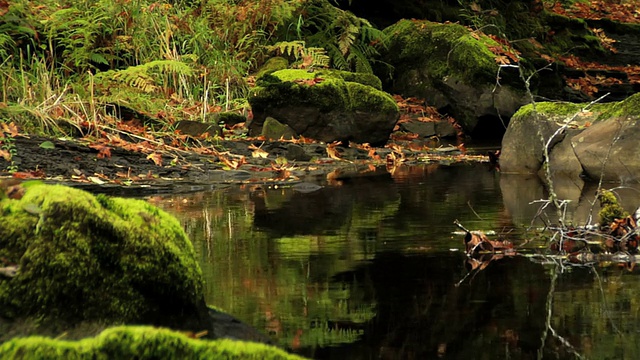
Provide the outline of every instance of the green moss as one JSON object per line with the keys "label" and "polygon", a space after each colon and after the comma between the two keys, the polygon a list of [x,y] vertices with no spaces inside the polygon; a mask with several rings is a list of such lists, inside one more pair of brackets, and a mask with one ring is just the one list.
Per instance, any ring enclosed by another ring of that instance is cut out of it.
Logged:
{"label": "green moss", "polygon": [[369,86],[353,82],[346,82],[349,99],[351,100],[350,106],[350,110],[361,111],[371,111],[373,108],[380,112],[395,112],[399,111],[396,103],[390,95],[382,91],[373,89]]}
{"label": "green moss", "polygon": [[605,104],[601,104],[597,107],[600,111],[599,119],[603,119],[623,117],[634,116],[640,116],[640,93],[633,95],[626,99],[622,101]]}
{"label": "green moss", "polygon": [[601,190],[598,195],[598,199],[600,203],[601,209],[599,212],[600,222],[600,226],[607,226],[612,223],[616,219],[621,219],[625,218],[629,215],[620,205],[617,198],[613,192],[606,190]]}
{"label": "green moss", "polygon": [[549,40],[545,47],[548,51],[554,54],[560,54],[571,53],[581,56],[596,55],[600,55],[608,53],[601,45],[599,40],[589,28],[587,23],[584,19],[567,17],[553,12],[544,11],[541,16],[541,21],[553,30],[554,34]]}
{"label": "green moss", "polygon": [[[333,69],[332,73],[337,76],[348,82],[353,82],[369,86],[374,88],[378,90],[382,90],[382,84],[379,78],[373,74],[367,73],[355,73],[346,71],[334,70]],[[324,75],[327,70],[323,70],[319,72]]]}
{"label": "green moss", "polygon": [[[535,104],[535,109],[538,113],[546,115],[565,116],[571,116],[588,107],[588,111],[595,114],[594,119],[599,121],[613,118],[636,117],[640,116],[640,94],[635,94],[624,100],[619,102],[593,104],[590,106],[586,103],[550,102],[540,102]],[[527,117],[533,114],[534,107],[531,103],[520,108],[516,113],[513,118],[522,118]]]}
{"label": "green moss", "polygon": [[572,115],[580,111],[584,108],[585,104],[579,104],[564,102],[540,102],[535,104],[535,108],[532,103],[524,106],[523,106],[514,114],[513,118],[522,118],[530,116],[534,113],[534,111],[540,114],[549,115],[565,116]]}
{"label": "green moss", "polygon": [[[427,68],[430,76],[436,79],[442,79],[448,76],[453,76],[462,79],[494,81],[498,67],[495,61],[495,55],[489,50],[488,46],[499,46],[496,42],[483,35],[474,35],[466,28],[458,24],[443,24],[426,21],[402,20],[383,31],[394,40],[387,54],[390,58],[387,62],[394,64],[407,64],[415,69],[416,64],[421,64]],[[400,67],[397,71],[404,71]]]}
{"label": "green moss", "polygon": [[267,117],[264,122],[261,135],[265,137],[266,139],[277,140],[281,138],[286,139],[292,139],[296,138],[296,132],[287,125],[281,123],[275,119],[271,117]]}
{"label": "green moss", "polygon": [[286,69],[288,68],[289,64],[288,60],[282,57],[274,57],[267,60],[260,68],[256,73],[255,78],[259,78],[267,74],[270,74],[276,71]]}
{"label": "green moss", "polygon": [[331,79],[338,80],[342,80],[350,82],[354,82],[370,86],[378,90],[382,90],[382,85],[380,80],[376,75],[365,73],[356,73],[338,70],[327,70],[309,71],[301,69],[288,69],[275,72],[271,74],[276,77],[281,81],[310,80],[310,79],[319,78],[326,80]]}
{"label": "green moss", "polygon": [[74,321],[89,320],[104,320],[114,323],[129,321],[144,321],[164,313],[169,316],[175,312],[189,313],[202,296],[202,273],[196,261],[193,247],[178,221],[170,215],[141,200],[113,198],[102,195],[96,197],[85,191],[58,185],[38,185],[27,188],[21,200],[4,199],[0,204],[0,247],[2,254],[20,265],[20,274],[8,281],[0,281],[0,316],[11,318],[28,316],[46,319]]}
{"label": "green moss", "polygon": [[68,341],[39,337],[20,338],[9,341],[0,346],[0,359],[31,359],[35,360],[46,359],[136,359],[140,360],[149,359],[285,359],[304,359],[274,347],[262,344],[230,340],[226,339],[209,341],[192,339],[180,333],[168,330],[149,327],[117,327],[106,330],[96,337],[77,341]]}
{"label": "green moss", "polygon": [[[315,107],[324,112],[336,110],[351,111],[368,111],[397,112],[398,108],[394,100],[389,94],[368,85],[344,80],[341,76],[333,75],[322,77],[323,72],[313,73],[302,70],[295,69],[278,71],[263,79],[259,86],[255,88],[253,96],[248,99],[254,111],[271,107],[293,106],[297,105]],[[324,79],[312,85],[292,82],[296,80],[310,80],[317,77]]]}

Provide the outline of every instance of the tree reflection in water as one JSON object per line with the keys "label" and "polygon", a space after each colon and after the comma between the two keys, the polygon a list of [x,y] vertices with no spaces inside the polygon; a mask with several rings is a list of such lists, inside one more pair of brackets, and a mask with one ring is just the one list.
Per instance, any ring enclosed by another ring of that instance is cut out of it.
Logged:
{"label": "tree reflection in water", "polygon": [[[498,175],[480,166],[442,167],[431,165],[382,175],[345,178],[337,186],[326,183],[317,192],[301,193],[291,189],[252,185],[238,186],[218,191],[156,199],[159,204],[179,217],[195,243],[206,280],[208,301],[271,335],[284,348],[314,358],[350,359],[495,358],[527,359],[571,357],[633,359],[640,357],[639,343],[633,340],[640,329],[640,283],[637,270],[622,267],[614,262],[581,263],[578,267],[520,252],[516,255],[470,261],[465,254],[461,236],[455,234],[454,218],[469,228],[505,233],[515,245],[524,242],[524,230],[538,209],[529,202],[546,197],[542,186],[536,180]],[[568,214],[577,222],[586,216],[585,203],[594,194],[588,185],[567,182],[565,195],[575,197]],[[640,203],[636,194],[622,198],[634,206]]]}

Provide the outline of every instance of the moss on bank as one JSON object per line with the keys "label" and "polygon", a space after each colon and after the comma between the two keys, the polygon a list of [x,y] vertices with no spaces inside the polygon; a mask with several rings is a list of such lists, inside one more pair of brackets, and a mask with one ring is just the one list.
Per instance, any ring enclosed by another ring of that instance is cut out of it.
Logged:
{"label": "moss on bank", "polygon": [[117,327],[106,330],[96,337],[77,341],[57,340],[41,337],[17,338],[0,345],[0,359],[28,359],[32,360],[49,359],[136,359],[140,360],[149,359],[272,359],[294,360],[302,358],[274,347],[262,344],[230,340],[226,339],[209,341],[192,339],[180,333],[168,330],[149,327]]}
{"label": "moss on bank", "polygon": [[59,185],[37,185],[27,187],[22,199],[17,200],[5,198],[0,201],[0,256],[20,265],[19,274],[11,279],[0,278],[0,316],[5,318],[32,317],[46,320],[76,322],[86,320],[103,320],[109,323],[140,322],[157,323],[157,317],[189,318],[197,312],[196,305],[202,298],[203,281],[201,271],[195,259],[193,247],[177,220],[165,212],[141,200],[116,198],[100,195],[96,196],[84,191]]}

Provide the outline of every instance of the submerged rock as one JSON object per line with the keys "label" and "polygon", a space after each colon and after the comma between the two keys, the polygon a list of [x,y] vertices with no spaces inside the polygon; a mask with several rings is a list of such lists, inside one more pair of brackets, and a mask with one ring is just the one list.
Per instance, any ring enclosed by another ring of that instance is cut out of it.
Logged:
{"label": "submerged rock", "polygon": [[137,327],[117,327],[106,330],[96,337],[77,341],[56,340],[42,337],[16,338],[0,345],[0,358],[5,359],[131,359],[221,359],[303,359],[298,356],[289,354],[284,351],[269,345],[251,343],[227,339],[214,341],[191,339],[184,334],[165,329],[135,326]]}
{"label": "submerged rock", "polygon": [[304,70],[281,70],[262,77],[249,100],[252,108],[254,118],[248,125],[250,135],[254,136],[260,134],[266,119],[272,117],[294,130],[298,135],[326,142],[341,141],[350,141],[380,145],[386,143],[399,117],[398,107],[390,95],[380,90],[381,86],[380,80],[375,75],[326,70],[311,72]]}

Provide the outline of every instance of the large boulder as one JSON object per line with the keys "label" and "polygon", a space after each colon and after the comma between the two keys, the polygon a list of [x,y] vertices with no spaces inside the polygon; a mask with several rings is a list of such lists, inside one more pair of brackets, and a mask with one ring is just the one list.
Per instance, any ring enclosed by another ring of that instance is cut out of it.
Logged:
{"label": "large boulder", "polygon": [[349,141],[379,145],[386,143],[399,117],[398,107],[390,95],[380,90],[381,86],[380,80],[375,75],[335,71],[280,70],[261,78],[249,99],[253,114],[253,119],[248,125],[250,135],[255,136],[259,135],[267,117],[271,117],[293,129],[298,135],[326,142],[341,141]]}
{"label": "large boulder", "polygon": [[[640,94],[636,94],[623,101],[606,104],[595,104],[591,106],[587,104],[557,103],[545,102],[524,106],[513,117],[503,138],[500,162],[501,170],[506,173],[538,173],[543,170],[543,150],[542,139],[549,144],[549,167],[552,174],[560,174],[574,177],[582,175],[596,180],[602,176],[604,180],[620,182],[635,181],[640,180],[640,157],[635,140],[640,136]],[[558,130],[568,123],[563,131]],[[554,134],[554,138],[549,142],[550,137]]]}
{"label": "large boulder", "polygon": [[95,196],[85,191],[60,185],[45,185],[37,182],[15,185],[5,182],[0,184],[0,284],[0,342],[6,334],[17,333],[23,335],[27,333],[48,334],[84,326],[99,327],[125,323],[158,325],[193,331],[206,331],[210,338],[229,337],[269,343],[268,338],[229,315],[207,307],[204,299],[202,274],[192,245],[177,219],[142,200],[111,197],[104,195]]}
{"label": "large boulder", "polygon": [[483,134],[495,131],[500,135],[504,132],[503,118],[507,120],[521,106],[527,102],[525,92],[513,84],[521,84],[516,69],[508,68],[499,69],[495,55],[489,47],[501,47],[493,39],[479,33],[473,33],[467,28],[458,24],[446,24],[414,20],[402,20],[384,30],[389,38],[389,47],[381,53],[384,62],[393,66],[391,91],[407,97],[411,96],[425,99],[428,105],[438,108],[441,112],[451,114],[465,130],[473,136],[474,132]]}
{"label": "large boulder", "polygon": [[16,276],[9,278],[0,278],[0,317],[7,319],[30,317],[72,322],[88,320],[116,323],[128,322],[159,323],[182,318],[188,322],[198,319],[199,306],[203,299],[203,278],[191,244],[178,221],[168,214],[141,200],[96,196],[84,191],[59,185],[29,185],[20,199],[3,198],[0,202],[0,258],[20,266]]}

